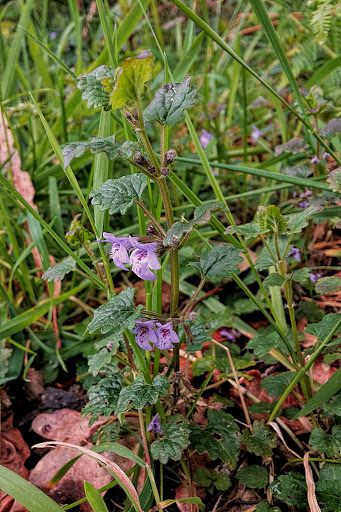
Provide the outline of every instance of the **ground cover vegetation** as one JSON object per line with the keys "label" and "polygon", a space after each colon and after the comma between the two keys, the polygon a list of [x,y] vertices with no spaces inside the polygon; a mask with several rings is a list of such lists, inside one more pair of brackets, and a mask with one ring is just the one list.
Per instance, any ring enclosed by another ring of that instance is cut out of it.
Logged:
{"label": "ground cover vegetation", "polygon": [[0,384],[2,415],[0,470],[0,509],[5,512],[118,511],[293,511],[341,511],[341,313],[341,218],[340,3],[335,0],[285,1],[75,0],[17,0],[1,3],[0,172]]}

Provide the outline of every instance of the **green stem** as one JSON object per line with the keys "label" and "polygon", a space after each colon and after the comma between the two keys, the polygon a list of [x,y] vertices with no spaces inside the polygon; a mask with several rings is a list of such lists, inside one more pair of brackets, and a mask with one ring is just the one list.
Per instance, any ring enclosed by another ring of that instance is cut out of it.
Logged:
{"label": "green stem", "polygon": [[319,347],[309,360],[296,374],[294,378],[285,391],[282,395],[272,412],[268,421],[269,423],[273,421],[276,417],[283,403],[287,397],[295,387],[300,380],[313,365],[332,337],[337,333],[341,326],[341,317],[332,330],[329,334],[323,341]]}

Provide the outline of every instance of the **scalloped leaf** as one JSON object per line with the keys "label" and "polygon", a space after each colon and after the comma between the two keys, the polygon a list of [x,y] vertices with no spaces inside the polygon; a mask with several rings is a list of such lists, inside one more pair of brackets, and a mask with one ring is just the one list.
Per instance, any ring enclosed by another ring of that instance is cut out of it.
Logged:
{"label": "scalloped leaf", "polygon": [[241,271],[238,266],[244,259],[239,255],[240,251],[238,247],[231,245],[219,245],[200,257],[200,262],[192,262],[188,264],[197,269],[200,273],[202,277],[210,279],[211,278],[228,278],[232,273],[237,274]]}
{"label": "scalloped leaf", "polygon": [[135,320],[140,316],[140,310],[144,307],[140,304],[135,310],[134,303],[134,290],[131,288],[127,288],[110,299],[108,303],[100,306],[95,310],[93,320],[88,324],[87,331],[91,334],[99,329],[104,335],[110,331],[117,335],[121,334],[126,329],[133,329]]}
{"label": "scalloped leaf", "polygon": [[299,138],[293,138],[286,143],[279,145],[275,148],[275,155],[276,157],[283,153],[283,152],[287,152],[293,154],[297,154],[303,152],[304,152],[305,149],[309,148],[309,144],[305,143],[303,139]]}
{"label": "scalloped leaf", "polygon": [[122,377],[120,373],[116,373],[110,377],[102,379],[97,383],[91,386],[88,391],[89,402],[82,411],[82,415],[92,414],[92,418],[91,419],[92,423],[101,415],[110,416],[113,412],[117,405],[119,394],[122,388]]}
{"label": "scalloped leaf", "polygon": [[285,234],[288,230],[288,224],[285,218],[281,214],[279,208],[273,205],[267,207],[259,206],[257,213],[257,221],[259,225],[260,232],[263,234],[273,235],[275,233],[281,235]]}
{"label": "scalloped leaf", "polygon": [[265,278],[263,283],[265,288],[268,289],[271,287],[275,286],[279,287],[283,286],[284,282],[285,282],[285,278],[279,274],[275,272],[273,273],[272,273]]}
{"label": "scalloped leaf", "polygon": [[180,460],[184,449],[189,445],[190,430],[188,424],[189,422],[182,416],[176,415],[170,417],[168,423],[162,423],[161,428],[163,432],[163,437],[153,442],[151,446],[151,453],[155,461],[159,459],[162,464],[167,464],[169,459],[176,461]]}
{"label": "scalloped leaf", "polygon": [[308,221],[310,217],[316,213],[320,212],[323,208],[320,206],[310,206],[302,211],[298,213],[290,215],[285,217],[287,221],[289,229],[292,233],[299,233],[308,225]]}
{"label": "scalloped leaf", "polygon": [[77,77],[78,83],[77,87],[82,91],[82,99],[87,101],[87,107],[103,108],[106,110],[111,110],[110,95],[105,90],[105,86],[101,81],[105,79],[115,79],[116,71],[117,70],[105,65],[101,65],[89,73],[80,75]]}
{"label": "scalloped leaf", "polygon": [[195,210],[194,214],[194,218],[192,221],[188,222],[183,221],[175,222],[167,232],[165,237],[163,241],[163,246],[177,247],[179,246],[181,238],[186,234],[190,233],[196,226],[203,225],[209,223],[211,218],[211,214],[216,211],[220,211],[224,209],[223,203],[219,202],[215,202],[201,205]]}
{"label": "scalloped leaf", "polygon": [[113,108],[121,108],[131,102],[136,102],[143,92],[145,83],[150,79],[155,68],[153,65],[154,57],[149,50],[143,50],[138,56],[127,58],[123,63],[119,71],[113,91],[110,96],[110,101]]}
{"label": "scalloped leaf", "polygon": [[163,85],[156,93],[152,103],[147,108],[144,114],[144,118],[145,122],[152,121],[157,121],[162,124],[172,126],[185,119],[184,110],[188,109],[195,105],[198,101],[196,97],[197,95],[197,88],[190,85],[191,77],[187,77],[182,83],[171,83]]}
{"label": "scalloped leaf", "polygon": [[320,131],[320,135],[327,138],[333,138],[333,136],[337,133],[341,133],[341,118],[334,118],[329,121]]}
{"label": "scalloped leaf", "polygon": [[76,269],[76,262],[72,257],[68,257],[56,264],[48,268],[43,274],[42,278],[48,281],[53,281],[55,282],[65,277],[65,275],[72,271]]}
{"label": "scalloped leaf", "polygon": [[225,234],[233,234],[238,233],[243,235],[247,239],[252,238],[256,238],[260,233],[260,228],[258,223],[257,222],[253,222],[243,225],[236,225],[230,226],[225,230]]}
{"label": "scalloped leaf", "polygon": [[316,292],[320,294],[324,294],[333,293],[339,291],[341,288],[341,278],[333,276],[329,276],[331,277],[325,277],[318,279],[315,286]]}
{"label": "scalloped leaf", "polygon": [[115,139],[115,135],[107,137],[95,137],[91,139],[91,141],[67,144],[63,150],[64,162],[64,169],[66,169],[73,159],[82,155],[86,150],[90,149],[92,154],[97,154],[103,152],[105,153],[109,160],[114,160],[118,158],[131,159],[134,153],[140,149],[140,144],[133,141],[127,141],[123,143],[116,143]]}
{"label": "scalloped leaf", "polygon": [[147,178],[142,174],[131,174],[133,175],[124,176],[118,179],[109,179],[95,191],[91,192],[90,197],[92,197],[92,204],[99,205],[99,209],[102,211],[108,210],[111,215],[119,212],[123,215],[125,214],[129,207],[131,207],[134,201],[139,199],[147,185]]}
{"label": "scalloped leaf", "polygon": [[117,416],[134,408],[140,410],[148,404],[155,404],[160,396],[164,396],[169,388],[170,386],[166,377],[162,375],[157,375],[153,380],[151,384],[146,383],[142,374],[140,374],[134,382],[128,386],[124,387],[120,392],[120,393],[115,411],[115,415]]}

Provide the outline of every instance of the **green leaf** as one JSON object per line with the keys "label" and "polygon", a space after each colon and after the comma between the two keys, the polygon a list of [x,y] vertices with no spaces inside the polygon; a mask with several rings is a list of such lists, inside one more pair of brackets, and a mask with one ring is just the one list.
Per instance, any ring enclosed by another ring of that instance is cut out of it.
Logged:
{"label": "green leaf", "polygon": [[254,489],[255,488],[259,489],[263,488],[268,485],[269,481],[269,477],[268,470],[264,467],[259,466],[255,465],[249,465],[251,466],[246,466],[242,468],[236,473],[236,477],[242,484]]}
{"label": "green leaf", "polygon": [[[308,324],[305,330],[306,333],[317,336],[318,340],[322,341],[326,338],[336,325],[340,319],[340,315],[337,313],[330,313],[323,318],[320,322],[313,324]],[[341,327],[340,330],[334,334],[338,334],[338,332],[341,332]]]}
{"label": "green leaf", "polygon": [[211,356],[204,356],[206,357],[201,357],[196,359],[193,364],[192,367],[193,376],[197,377],[202,375],[206,373],[207,371],[211,370],[214,365],[214,358]]}
{"label": "green leaf", "polygon": [[308,503],[307,502],[307,488],[305,479],[304,475],[297,473],[291,472],[287,475],[283,475],[279,476],[278,480],[273,482],[270,487],[275,497],[288,504],[292,506],[296,506],[299,508],[304,508],[304,510],[307,510]]}
{"label": "green leaf", "polygon": [[0,466],[0,489],[11,496],[30,512],[61,512],[65,509],[62,508],[42,491],[29,482],[25,479],[9,469],[3,466]]}
{"label": "green leaf", "polygon": [[112,108],[121,108],[132,101],[137,102],[144,91],[144,85],[151,77],[154,70],[153,62],[154,58],[149,50],[145,50],[140,53],[140,56],[127,58],[123,63],[119,71],[110,100]]}
{"label": "green leaf", "polygon": [[282,287],[285,281],[285,278],[279,274],[275,272],[269,275],[264,279],[263,284],[266,289],[268,289],[271,287],[275,286]]}
{"label": "green leaf", "polygon": [[193,262],[189,264],[198,270],[203,277],[208,278],[219,278],[217,277],[225,278],[229,277],[233,273],[238,275],[240,271],[238,266],[244,259],[239,255],[240,251],[238,247],[231,245],[219,245],[200,257],[200,262]]}
{"label": "green leaf", "polygon": [[341,167],[335,169],[331,172],[330,172],[328,176],[327,181],[330,185],[330,189],[334,192],[339,193],[341,193]]}
{"label": "green leaf", "polygon": [[108,512],[108,509],[102,497],[100,492],[90,483],[86,481],[84,481],[84,488],[87,499],[94,511],[95,512]]}
{"label": "green leaf", "polygon": [[341,393],[339,393],[335,396],[334,396],[332,400],[325,404],[323,404],[323,409],[331,415],[341,416]]}
{"label": "green leaf", "polygon": [[316,492],[319,502],[324,505],[324,512],[341,512],[341,488],[340,484],[341,478],[341,466],[338,464],[325,464],[320,471],[319,479],[316,485]]}
{"label": "green leaf", "polygon": [[292,418],[297,419],[301,417],[305,416],[309,414],[323,405],[325,405],[324,409],[328,411],[328,404],[326,404],[333,396],[341,390],[341,368],[339,368],[329,379],[317,392],[313,397],[309,399],[302,409]]}
{"label": "green leaf", "polygon": [[247,451],[254,454],[258,456],[266,456],[271,457],[273,453],[273,449],[277,443],[275,441],[276,437],[275,433],[271,431],[269,427],[263,423],[256,420],[253,425],[254,430],[253,434],[248,430],[243,430],[241,440],[245,443]]}
{"label": "green leaf", "polygon": [[67,274],[76,268],[76,262],[72,257],[68,257],[56,264],[48,268],[43,274],[42,278],[48,281],[53,281],[55,282],[59,280],[64,278],[66,274]]}
{"label": "green leaf", "polygon": [[126,141],[123,143],[116,143],[115,139],[115,135],[107,137],[95,137],[90,140],[92,141],[71,143],[65,146],[63,150],[64,162],[64,170],[68,167],[73,159],[81,156],[86,150],[90,149],[92,154],[96,154],[104,152],[109,160],[115,160],[119,158],[127,159],[131,159],[134,153],[139,150],[141,146],[138,142],[130,141]]}
{"label": "green leaf", "polygon": [[162,423],[161,428],[163,431],[163,437],[153,442],[151,446],[151,453],[155,461],[159,459],[162,464],[166,464],[169,458],[172,460],[176,461],[180,460],[184,449],[189,445],[189,437],[190,433],[188,420],[187,422],[181,415],[170,416],[168,423]]}
{"label": "green leaf", "polygon": [[87,107],[103,108],[109,111],[111,107],[110,102],[110,95],[105,90],[105,86],[101,81],[107,78],[115,79],[116,70],[106,65],[103,65],[98,67],[89,73],[80,75],[77,77],[78,83],[78,87],[82,92],[82,99],[87,101]]}
{"label": "green leaf", "polygon": [[78,219],[82,215],[78,213],[74,218],[70,226],[70,231],[65,234],[65,237],[69,245],[76,247],[79,247],[80,245],[89,244],[90,241],[94,239],[94,235],[86,228],[82,226]]}
{"label": "green leaf", "polygon": [[341,278],[333,276],[331,277],[326,277],[318,279],[315,286],[316,292],[320,294],[326,294],[336,292],[340,290],[341,286]]}
{"label": "green leaf", "polygon": [[226,475],[221,474],[219,473],[213,472],[214,479],[213,482],[214,487],[218,490],[224,491],[230,488],[232,484],[231,479]]}
{"label": "green leaf", "polygon": [[187,222],[183,221],[175,222],[167,232],[163,242],[163,246],[168,246],[176,248],[180,245],[181,238],[185,235],[190,233],[195,227],[199,225],[203,225],[209,223],[211,219],[211,214],[215,211],[221,210],[225,207],[219,202],[210,202],[212,203],[202,205],[195,210],[194,215],[194,220]]}
{"label": "green leaf", "polygon": [[100,205],[100,210],[103,211],[108,209],[110,215],[120,212],[123,216],[129,208],[133,205],[134,201],[139,199],[147,185],[147,178],[142,174],[135,174],[130,175],[115,179],[109,179],[100,187],[95,191],[91,192],[90,197],[92,197],[92,204]]}
{"label": "green leaf", "polygon": [[[114,341],[113,347],[109,350],[105,347],[102,348],[88,359],[88,371],[96,378],[97,374],[112,362],[112,359],[115,354],[119,344],[119,340],[116,338]],[[107,344],[108,340],[104,338],[104,343]],[[99,348],[96,343],[94,348]],[[112,344],[112,337],[110,337],[110,341]]]}
{"label": "green leaf", "polygon": [[201,468],[197,470],[196,470],[193,478],[194,482],[201,486],[205,487],[209,487],[212,483],[212,477],[211,479],[212,472],[205,468]]}
{"label": "green leaf", "polygon": [[309,268],[305,267],[303,268],[302,268],[295,270],[294,271],[292,275],[292,279],[297,282],[304,284],[309,280],[310,276],[310,272]]}
{"label": "green leaf", "polygon": [[111,377],[103,378],[97,383],[91,386],[88,391],[89,402],[82,411],[82,415],[91,414],[92,416],[91,423],[93,423],[100,415],[110,416],[115,409],[116,408],[120,392],[122,388],[122,376],[118,373],[114,373]]}
{"label": "green leaf", "polygon": [[187,77],[182,83],[172,83],[163,85],[156,93],[152,103],[147,108],[144,114],[144,122],[157,121],[162,124],[169,126],[173,126],[179,122],[184,120],[184,110],[190,108],[198,102],[196,98],[197,94],[197,88],[190,85],[191,77]]}
{"label": "green leaf", "polygon": [[297,138],[295,138],[290,140],[286,143],[279,145],[275,148],[275,155],[276,157],[283,153],[283,152],[287,152],[292,154],[296,154],[304,152],[309,146],[307,143],[305,143],[303,139]]}
{"label": "green leaf", "polygon": [[259,225],[260,233],[265,234],[272,235],[276,233],[280,235],[287,233],[288,229],[288,224],[284,217],[282,216],[278,207],[272,205],[267,207],[261,206],[258,208],[257,215],[257,221]]}
{"label": "green leaf", "polygon": [[[200,455],[207,451],[212,460],[220,458],[225,462],[230,462],[233,467],[236,467],[237,459],[240,448],[239,440],[236,435],[239,429],[232,416],[220,410],[213,409],[208,411],[208,421],[205,428],[201,428],[195,424],[190,424],[191,433],[190,438],[191,443],[190,448],[196,449]],[[217,436],[221,437],[218,440]]]}
{"label": "green leaf", "polygon": [[143,305],[139,305],[135,310],[134,303],[134,291],[132,288],[128,288],[111,298],[107,304],[102,305],[95,310],[93,319],[89,324],[87,329],[90,334],[100,329],[103,335],[110,331],[111,331],[117,335],[121,334],[126,329],[133,330],[135,321],[139,316]]}
{"label": "green leaf", "polygon": [[260,228],[258,223],[257,222],[253,222],[243,225],[232,225],[227,228],[225,232],[227,234],[231,234],[238,233],[243,235],[246,239],[253,238],[257,237],[260,233]]}
{"label": "green leaf", "polygon": [[289,230],[293,233],[300,233],[308,224],[309,217],[323,209],[319,206],[311,206],[300,212],[286,217],[288,224]]}
{"label": "green leaf", "polygon": [[300,178],[306,178],[313,173],[313,169],[304,165],[297,165],[293,166],[288,166],[281,169],[281,174],[287,175],[288,176],[292,176]]}
{"label": "green leaf", "polygon": [[270,395],[276,398],[282,395],[294,377],[296,375],[292,372],[283,372],[276,375],[271,375],[265,378],[262,382],[262,386],[266,391]]}
{"label": "green leaf", "polygon": [[[262,358],[268,354],[272,348],[282,347],[282,343],[280,337],[276,331],[272,331],[272,327],[266,327],[264,328],[260,328],[257,333],[247,344],[247,349],[253,349],[255,354],[261,358]],[[285,347],[283,343],[284,349]]]}
{"label": "green leaf", "polygon": [[329,121],[320,131],[320,135],[327,138],[333,138],[333,136],[337,133],[341,133],[341,118],[334,118]]}
{"label": "green leaf", "polygon": [[321,453],[325,453],[329,457],[341,457],[341,426],[337,425],[333,427],[331,436],[327,434],[320,428],[314,428],[311,433],[310,437],[309,442],[315,452]]}
{"label": "green leaf", "polygon": [[117,406],[115,410],[115,415],[117,416],[134,408],[140,410],[147,404],[155,404],[159,397],[165,395],[170,386],[166,377],[162,375],[157,375],[153,380],[151,384],[146,383],[142,374],[140,374],[134,382],[121,390],[118,400]]}

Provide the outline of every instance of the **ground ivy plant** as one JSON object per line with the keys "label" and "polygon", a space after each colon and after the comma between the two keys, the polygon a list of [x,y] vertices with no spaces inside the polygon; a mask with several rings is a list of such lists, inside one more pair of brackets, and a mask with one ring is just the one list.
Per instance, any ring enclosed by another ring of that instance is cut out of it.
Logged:
{"label": "ground ivy plant", "polygon": [[[214,323],[192,311],[206,283],[234,282],[246,296],[250,310],[259,310],[269,324],[264,331],[259,331],[248,345],[256,358],[264,357],[289,369],[272,381],[265,379],[264,386],[278,401],[268,410],[270,423],[278,417],[284,400],[295,387],[307,404],[312,396],[312,381],[308,371],[321,353],[341,331],[341,319],[328,314],[318,323],[310,323],[305,332],[316,334],[319,345],[307,361],[300,344],[301,336],[298,330],[294,296],[296,286],[310,288],[314,284],[318,294],[339,285],[313,272],[301,263],[305,249],[301,243],[301,233],[314,222],[322,208],[320,204],[305,205],[300,212],[286,215],[275,205],[259,208],[252,222],[237,226],[227,203],[221,200],[198,204],[191,219],[175,220],[171,188],[177,180],[176,171],[177,156],[170,143],[171,128],[184,121],[188,111],[199,104],[199,93],[189,76],[180,83],[167,83],[161,86],[147,106],[146,86],[155,72],[154,56],[145,49],[138,55],[126,58],[118,68],[103,66],[78,77],[78,86],[89,108],[101,108],[103,116],[112,114],[118,132],[126,134],[124,142],[112,133],[87,141],[70,143],[63,150],[65,169],[86,151],[104,155],[117,166],[124,161],[127,174],[118,178],[104,179],[89,193],[97,219],[114,219],[137,207],[140,233],[119,235],[103,230],[103,222],[97,223],[97,233],[87,230],[79,218],[75,218],[66,237],[69,244],[93,262],[93,270],[106,292],[104,302],[94,312],[86,328],[86,335],[96,335],[96,353],[89,358],[89,370],[94,378],[89,387],[89,403],[83,412],[92,414],[92,422],[100,415],[117,415],[122,422],[129,411],[137,411],[143,448],[148,468],[156,461],[165,464],[170,460],[183,462],[184,452],[192,450],[228,465],[236,472],[241,450],[255,457],[271,458],[276,442],[276,435],[266,423],[259,421],[240,426],[232,415],[223,410],[209,409],[204,427],[192,422],[192,413],[215,368],[219,368],[229,380],[232,370],[245,368],[253,363],[252,356],[243,356],[233,344],[234,331],[227,331],[225,348],[229,346],[234,364],[233,369],[222,347],[211,348],[193,367],[194,375],[210,374],[200,391],[192,390],[185,415],[176,413],[176,403],[180,392],[188,383],[179,373],[181,344],[191,354],[200,349],[204,341],[210,341]],[[290,473],[271,483],[272,493],[280,499],[301,508],[306,506],[306,487],[299,475]],[[340,455],[339,429],[335,428],[330,436],[318,428],[316,417],[312,415],[314,429],[310,441],[313,450],[332,458]],[[211,244],[205,239],[199,251],[192,254],[185,270],[179,263],[179,252],[185,250],[192,235],[204,224],[212,224],[219,235]],[[115,289],[113,278],[119,272],[135,276],[145,282],[146,304],[135,306],[135,288]],[[236,479],[252,488],[260,488],[269,484],[268,469],[251,465],[238,470]],[[207,470],[195,473],[194,480],[209,489],[229,489],[230,478]],[[189,269],[196,276],[197,286],[185,305],[179,303],[179,288],[182,276]],[[75,268],[74,260],[70,257],[44,272],[48,282],[60,279]],[[317,490],[323,502],[333,486],[339,468],[332,464],[322,471],[331,475],[328,482],[319,480]],[[276,148],[276,155],[288,151],[294,154],[307,151],[310,147],[300,139],[294,139]],[[165,314],[161,306],[162,279],[170,269],[170,312]],[[256,262],[250,257],[249,242],[258,239],[263,246]],[[152,473],[148,472],[155,500],[159,504],[160,499]],[[246,261],[250,271],[248,279],[240,277],[240,265]],[[339,170],[330,179],[334,191],[338,188]],[[334,125],[324,127],[326,138],[339,127]],[[158,134],[159,145],[152,146],[150,133]],[[210,182],[219,188],[213,173]],[[264,505],[256,510],[271,510]],[[295,488],[295,497],[288,491]],[[182,190],[189,193],[184,183]]]}

